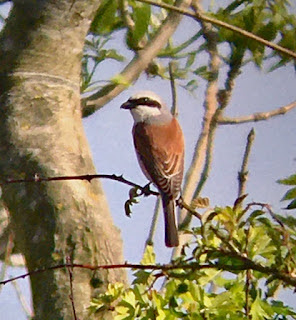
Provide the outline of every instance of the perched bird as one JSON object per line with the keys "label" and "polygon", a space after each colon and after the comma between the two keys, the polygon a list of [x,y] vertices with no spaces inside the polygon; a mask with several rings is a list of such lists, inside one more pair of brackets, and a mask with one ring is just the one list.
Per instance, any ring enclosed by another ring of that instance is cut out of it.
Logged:
{"label": "perched bird", "polygon": [[175,214],[175,202],[179,195],[183,176],[184,160],[184,140],[182,130],[177,120],[162,101],[159,96],[152,92],[148,91],[142,91],[130,97],[126,102],[121,105],[121,108],[130,110],[134,120],[133,133],[134,144],[139,164],[144,174],[158,189],[161,196],[164,211],[165,233],[165,243],[167,247],[173,247],[178,246],[179,242]]}

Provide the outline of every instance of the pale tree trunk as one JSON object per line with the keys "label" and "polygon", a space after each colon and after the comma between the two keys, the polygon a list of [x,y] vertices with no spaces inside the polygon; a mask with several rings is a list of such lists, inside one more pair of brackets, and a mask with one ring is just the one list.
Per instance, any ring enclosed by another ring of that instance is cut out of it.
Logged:
{"label": "pale tree trunk", "polygon": [[[0,157],[1,179],[33,177],[37,173],[40,177],[91,174],[95,172],[82,124],[81,117],[79,88],[81,59],[85,36],[100,0],[19,0],[14,2],[14,6],[1,36],[0,45]],[[3,199],[10,213],[16,244],[25,257],[26,263],[29,271],[64,263],[67,256],[71,257],[74,263],[99,264],[122,263],[122,244],[119,232],[114,226],[103,191],[98,181],[78,181],[56,182],[9,185],[3,186]],[[31,277],[31,281],[35,319],[73,319],[71,304],[69,297],[69,276],[65,269],[49,271]],[[126,274],[120,270],[99,271],[95,274],[87,270],[74,269],[74,298],[76,311],[79,319],[89,319],[86,309],[95,290],[90,283],[99,283],[97,290],[104,290],[109,282],[126,281]],[[104,314],[103,319],[109,318],[111,314]]]}

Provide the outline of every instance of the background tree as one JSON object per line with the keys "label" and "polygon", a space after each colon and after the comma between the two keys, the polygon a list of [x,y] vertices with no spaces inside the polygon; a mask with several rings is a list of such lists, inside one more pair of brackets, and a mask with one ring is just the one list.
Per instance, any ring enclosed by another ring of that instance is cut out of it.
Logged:
{"label": "background tree", "polygon": [[[6,178],[39,177],[89,174],[94,172],[81,124],[81,113],[87,117],[103,106],[136,80],[144,70],[149,77],[169,79],[169,59],[176,60],[170,69],[172,79],[185,89],[194,92],[201,78],[206,82],[203,122],[189,170],[185,178],[184,197],[186,203],[191,204],[192,200],[199,206],[199,196],[210,172],[215,135],[218,125],[262,120],[291,110],[296,103],[275,110],[240,118],[225,118],[224,113],[233,92],[236,79],[246,65],[253,63],[260,68],[267,65],[272,71],[290,62],[295,56],[295,16],[291,14],[285,1],[231,1],[224,7],[213,7],[206,17],[197,1],[177,1],[174,5],[182,9],[159,10],[139,1],[94,1],[90,4],[85,1],[34,2],[15,2],[2,34],[1,70],[2,124],[1,166]],[[16,247],[24,254],[29,271],[63,262],[69,255],[73,262],[97,264],[122,262],[120,242],[112,226],[105,200],[97,182],[71,181],[44,183],[3,185],[3,200],[11,215],[10,229],[14,230]],[[252,264],[253,252],[246,243],[259,241],[261,232],[267,232],[271,239],[277,238],[271,231],[275,226],[259,218],[264,210],[245,215],[251,207],[243,207],[243,197],[240,203],[231,209],[216,209],[213,215],[203,215],[202,226],[196,229],[196,239],[201,251],[192,257],[198,264],[205,262],[214,265],[218,260],[220,269],[234,271],[229,265],[239,264],[244,273],[239,274],[239,290],[245,287],[245,297],[231,310],[233,317],[239,309],[247,317],[271,316],[284,310],[291,315],[289,309],[267,310],[268,301],[258,294],[258,282],[250,280],[249,269],[257,270]],[[32,277],[32,291],[36,318],[72,318],[71,302],[68,296],[70,283],[66,270],[59,270]],[[125,274],[117,269],[107,273],[93,273],[75,269],[73,286],[77,316],[81,318],[93,292],[90,281],[102,290],[106,289],[106,284],[125,279]],[[98,89],[95,76],[102,73],[102,63],[108,59],[123,60],[123,54],[110,46],[110,36],[115,37],[123,28],[126,35],[126,45],[135,56],[119,74]],[[184,14],[200,22],[200,29],[177,45],[168,40],[176,29]],[[84,98],[81,110],[79,102],[80,61],[84,40],[91,21],[91,27],[87,38],[82,65],[82,91]],[[293,262],[291,249],[285,257],[279,256],[284,273],[289,268],[287,276],[292,276]],[[183,211],[180,218],[182,230],[187,230],[192,216]],[[286,245],[281,237],[267,249],[274,253]],[[188,284],[172,282],[178,293],[186,293]],[[251,39],[254,34],[268,41],[274,41],[292,51],[287,51],[261,39]],[[242,166],[239,197],[242,195],[246,172]],[[237,288],[224,279],[221,289]],[[95,302],[93,308],[105,311],[100,300]],[[233,230],[240,222],[242,234],[234,235]],[[257,230],[251,240],[248,235],[251,227]],[[203,282],[208,283],[213,275],[205,274]],[[212,316],[218,312],[214,309],[202,316]],[[250,261],[235,253],[244,253]],[[266,45],[281,52],[267,50]],[[237,26],[240,30],[232,30],[231,24]],[[208,298],[215,297],[215,292],[211,291]],[[263,253],[257,254],[267,259],[263,248]],[[273,283],[276,289],[281,282]],[[168,291],[176,296],[176,290]],[[107,317],[99,311],[98,316]],[[202,290],[192,285],[193,290]],[[278,282],[284,279],[274,277]],[[169,293],[166,302],[172,298]],[[217,229],[225,232],[217,234]]]}

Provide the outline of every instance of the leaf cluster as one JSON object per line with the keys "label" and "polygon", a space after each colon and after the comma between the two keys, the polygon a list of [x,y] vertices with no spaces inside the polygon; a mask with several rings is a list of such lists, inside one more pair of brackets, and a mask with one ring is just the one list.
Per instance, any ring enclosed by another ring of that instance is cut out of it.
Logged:
{"label": "leaf cluster", "polygon": [[[295,287],[296,281],[295,275],[296,237],[296,224],[290,223],[288,217],[284,218],[271,212],[269,207],[253,203],[243,208],[239,206],[222,208],[217,208],[207,216],[200,226],[188,231],[192,236],[194,240],[184,246],[181,257],[167,265],[156,265],[155,255],[151,246],[147,246],[141,265],[155,265],[155,270],[134,270],[134,282],[128,289],[117,283],[109,286],[108,291],[92,300],[89,312],[100,312],[104,309],[114,310],[114,319],[215,319],[296,319],[296,312],[275,298],[277,290],[282,287]],[[161,288],[158,284],[159,278],[165,280]],[[253,208],[259,205],[259,209]]]}
{"label": "leaf cluster", "polygon": [[[249,0],[237,0],[232,2],[225,8],[220,8],[213,16],[218,19],[252,33],[266,40],[277,43],[277,44],[293,51],[296,51],[296,18],[287,0],[257,0],[253,1]],[[243,54],[250,53],[251,59],[246,59],[245,63],[252,61],[256,66],[261,67],[264,61],[276,57],[276,62],[271,66],[270,70],[276,69],[286,64],[291,58],[280,55],[276,52],[268,53],[265,46],[253,40],[221,27],[218,32],[220,43],[228,43],[231,50],[231,54],[238,58]]]}
{"label": "leaf cluster", "polygon": [[[148,43],[163,24],[167,15],[167,11],[133,0],[124,1],[112,0],[103,0],[100,6],[90,28],[89,40],[87,40],[82,67],[82,92],[98,89],[93,79],[100,63],[108,59],[112,59],[121,62],[125,59],[124,50],[118,49],[118,41],[114,41],[115,37],[125,38],[124,47],[135,54]],[[219,20],[226,22],[296,52],[296,18],[287,0],[235,0],[225,7],[220,6],[216,10],[209,11],[207,14]],[[173,75],[180,86],[193,93],[201,80],[208,81],[211,76],[203,55],[208,49],[203,28],[196,23],[196,29],[188,30],[184,33],[180,42],[176,44],[174,40],[169,41],[146,70],[147,76],[170,79],[168,62],[174,59],[174,70]],[[224,65],[230,69],[234,67],[239,68],[251,62],[255,64],[258,68],[262,68],[265,61],[270,61],[270,72],[290,62],[291,58],[281,55],[274,51],[267,50],[266,46],[260,43],[222,27],[216,28],[214,26],[213,30]],[[164,2],[173,5],[175,1],[169,0]],[[118,31],[123,31],[119,36]],[[223,51],[228,53],[223,56]]]}
{"label": "leaf cluster", "polygon": [[296,174],[293,174],[287,178],[279,180],[277,181],[281,184],[291,186],[293,187],[287,191],[282,199],[282,201],[284,201],[289,200],[290,202],[286,208],[287,209],[289,210],[294,209],[296,208]]}

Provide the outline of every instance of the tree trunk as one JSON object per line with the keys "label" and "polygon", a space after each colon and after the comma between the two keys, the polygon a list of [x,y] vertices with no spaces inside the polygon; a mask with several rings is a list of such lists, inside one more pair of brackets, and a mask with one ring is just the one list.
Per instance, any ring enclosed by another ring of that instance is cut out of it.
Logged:
{"label": "tree trunk", "polygon": [[[0,47],[0,166],[2,179],[33,177],[36,173],[39,177],[91,174],[95,172],[82,124],[79,91],[81,59],[85,36],[100,0],[19,0],[14,2],[13,8],[1,36]],[[3,186],[3,199],[11,214],[11,223],[15,234],[16,244],[23,254],[29,271],[64,263],[67,255],[76,263],[95,264],[117,263],[122,262],[122,243],[118,230],[114,227],[103,191],[98,181],[77,181],[12,184]],[[35,319],[73,319],[70,297],[70,284],[67,269],[54,270],[31,276],[31,282]],[[73,274],[74,299],[77,316],[80,320],[89,318],[86,309],[95,290],[104,290],[109,282],[126,281],[126,274],[120,270],[99,271],[95,273],[81,269],[74,269]],[[104,314],[103,318],[108,319],[111,314]],[[96,289],[91,284],[99,285]]]}

